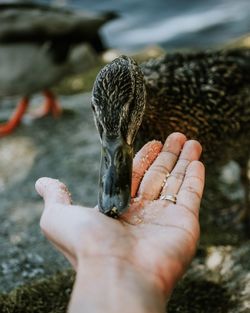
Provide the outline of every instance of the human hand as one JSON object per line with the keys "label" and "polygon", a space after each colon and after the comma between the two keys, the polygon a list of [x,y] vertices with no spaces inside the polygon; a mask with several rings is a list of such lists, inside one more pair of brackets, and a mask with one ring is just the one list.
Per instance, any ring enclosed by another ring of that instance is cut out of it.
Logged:
{"label": "human hand", "polygon": [[[178,133],[173,133],[167,139],[164,145],[156,141],[151,142],[144,146],[135,157],[133,165],[132,200],[129,210],[118,219],[113,219],[102,214],[96,209],[72,205],[66,186],[57,180],[46,178],[39,179],[36,184],[37,191],[44,199],[45,205],[40,224],[45,235],[65,256],[77,271],[82,260],[89,259],[107,263],[114,259],[128,264],[143,276],[147,277],[150,282],[165,294],[170,294],[176,282],[183,273],[194,255],[199,235],[199,223],[198,219],[200,202],[204,185],[204,166],[198,160],[201,153],[201,146],[197,141],[191,140],[187,141],[185,135]],[[160,199],[161,195],[173,195],[177,195],[175,204],[170,201]],[[165,187],[161,187],[166,180]]]}

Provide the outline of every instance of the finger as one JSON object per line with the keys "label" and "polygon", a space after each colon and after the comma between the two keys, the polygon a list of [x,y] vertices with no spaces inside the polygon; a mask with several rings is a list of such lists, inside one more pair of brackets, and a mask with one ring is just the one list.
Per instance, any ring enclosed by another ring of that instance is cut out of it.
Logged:
{"label": "finger", "polygon": [[176,205],[181,206],[194,213],[197,217],[199,213],[200,204],[203,192],[205,180],[205,169],[203,164],[199,161],[194,161],[189,164],[187,169],[185,177],[183,183],[180,188],[177,198]]}
{"label": "finger", "polygon": [[76,254],[75,243],[79,242],[78,227],[79,219],[75,212],[79,207],[66,205],[61,204],[51,203],[43,211],[40,221],[40,227],[43,233],[47,238],[68,260],[74,268],[76,265]]}
{"label": "finger", "polygon": [[145,172],[153,162],[159,154],[162,149],[163,146],[161,142],[159,141],[154,140],[149,142],[143,146],[134,158],[133,163],[132,181],[131,192],[131,197],[135,196],[140,183],[142,178],[143,177]]}
{"label": "finger", "polygon": [[64,204],[71,204],[71,197],[66,186],[58,180],[50,178],[44,177],[39,179],[38,179],[35,185],[35,187],[40,196],[43,197],[45,204],[45,208],[49,205],[57,203]]}
{"label": "finger", "polygon": [[184,144],[186,140],[185,134],[177,133],[172,133],[167,139],[165,143],[161,152],[156,159],[144,176],[141,183],[140,188],[139,186],[138,196],[144,198],[148,200],[152,200],[157,199],[161,191],[164,180],[169,174],[172,170],[176,162]]}
{"label": "finger", "polygon": [[186,171],[187,168],[190,163],[191,162],[199,159],[202,151],[202,148],[199,142],[195,140],[189,140],[184,144],[183,149],[177,162],[169,177],[168,177],[164,186],[161,192],[161,196],[168,195],[173,195],[177,194],[183,181]]}

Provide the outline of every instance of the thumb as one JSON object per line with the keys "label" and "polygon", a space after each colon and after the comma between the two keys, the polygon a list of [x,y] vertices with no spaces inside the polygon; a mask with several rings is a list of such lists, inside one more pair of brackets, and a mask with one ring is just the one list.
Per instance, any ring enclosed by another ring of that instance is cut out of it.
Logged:
{"label": "thumb", "polygon": [[71,196],[66,186],[61,182],[59,180],[45,177],[41,178],[40,178],[36,181],[35,186],[36,190],[40,196],[44,199],[45,207],[51,204],[71,204]]}

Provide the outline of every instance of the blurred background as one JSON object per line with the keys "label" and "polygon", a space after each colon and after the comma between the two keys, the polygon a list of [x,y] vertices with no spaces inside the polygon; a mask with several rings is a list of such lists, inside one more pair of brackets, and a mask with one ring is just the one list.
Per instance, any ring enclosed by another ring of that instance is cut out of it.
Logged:
{"label": "blurred background", "polygon": [[74,9],[84,9],[98,11],[114,10],[120,14],[120,18],[103,27],[101,32],[108,46],[112,48],[116,48],[126,51],[133,51],[146,46],[157,44],[167,49],[186,48],[209,48],[224,44],[245,34],[250,31],[250,0],[244,0],[179,0],[122,0],[118,1],[106,0],[101,1],[95,0],[58,0],[52,1],[40,0],[39,3],[51,3],[55,5],[68,7]]}

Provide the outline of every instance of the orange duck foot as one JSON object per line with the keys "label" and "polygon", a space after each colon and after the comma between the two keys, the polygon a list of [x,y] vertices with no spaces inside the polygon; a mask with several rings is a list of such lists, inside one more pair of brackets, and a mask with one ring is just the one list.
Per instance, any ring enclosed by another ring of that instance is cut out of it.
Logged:
{"label": "orange duck foot", "polygon": [[[12,115],[8,122],[0,124],[0,137],[6,136],[7,135],[13,132],[14,129],[18,126],[21,121],[21,120],[27,109],[29,103],[29,99],[28,97],[24,97],[19,103],[16,109]],[[45,101],[41,108],[39,108],[34,112],[31,113],[32,117],[35,118],[39,118],[47,115],[50,114],[55,118],[60,116],[62,111],[61,108],[56,100],[55,96],[49,91],[44,91]]]}
{"label": "orange duck foot", "polygon": [[0,137],[6,136],[7,135],[11,133],[19,124],[28,106],[29,100],[27,97],[24,97],[19,103],[16,109],[13,113],[11,117],[8,122],[1,124],[0,125]]}
{"label": "orange duck foot", "polygon": [[55,97],[52,92],[48,91],[45,91],[44,93],[45,101],[43,105],[37,109],[31,112],[32,119],[33,118],[39,118],[52,114],[52,116],[56,118],[60,116],[62,111],[62,110]]}

